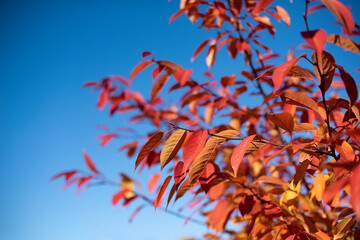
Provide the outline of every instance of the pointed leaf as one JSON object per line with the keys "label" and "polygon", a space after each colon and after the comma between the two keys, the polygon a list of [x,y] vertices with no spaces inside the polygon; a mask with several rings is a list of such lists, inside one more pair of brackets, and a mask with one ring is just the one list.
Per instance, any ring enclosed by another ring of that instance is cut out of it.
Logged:
{"label": "pointed leaf", "polygon": [[339,21],[349,35],[353,35],[353,30],[355,26],[355,23],[352,15],[348,8],[343,5],[342,3],[337,0],[321,0],[321,1],[334,15]]}
{"label": "pointed leaf", "polygon": [[306,54],[303,54],[298,57],[294,59],[284,63],[275,69],[273,73],[273,77],[274,91],[278,90],[281,86],[284,78],[287,74],[300,58],[305,57],[306,57]]}
{"label": "pointed leaf", "polygon": [[292,90],[286,90],[280,95],[283,102],[286,103],[294,105],[303,106],[301,107],[309,108],[315,111],[316,112],[318,112],[318,106],[317,104],[312,98],[305,94],[301,92],[297,92]]}
{"label": "pointed leaf", "polygon": [[113,207],[115,207],[121,199],[125,197],[126,193],[130,190],[126,189],[123,189],[121,190],[115,194],[113,195],[112,199],[112,203]]}
{"label": "pointed leaf", "polygon": [[174,72],[173,77],[174,75],[174,77],[180,85],[180,86],[184,86],[186,84],[193,72],[193,70],[188,70],[184,69],[179,71]]}
{"label": "pointed leaf", "polygon": [[360,54],[360,45],[347,38],[340,35],[332,34],[327,37],[327,41],[343,48],[350,51]]}
{"label": "pointed leaf", "polygon": [[215,61],[216,51],[216,47],[217,46],[214,45],[210,46],[206,57],[206,63],[209,68],[211,68]]}
{"label": "pointed leaf", "polygon": [[340,72],[341,78],[343,81],[344,82],[346,91],[352,104],[356,102],[358,98],[358,89],[356,84],[354,80],[350,74],[342,67],[341,66],[337,66]]}
{"label": "pointed leaf", "polygon": [[276,6],[275,8],[277,12],[283,21],[289,26],[290,26],[290,17],[285,9],[284,9],[280,6]]}
{"label": "pointed leaf", "polygon": [[199,181],[201,185],[201,186],[205,193],[207,193],[209,190],[213,181],[216,176],[216,174],[215,167],[213,163],[209,162],[206,166],[200,178],[199,177]]}
{"label": "pointed leaf", "polygon": [[315,51],[318,55],[321,55],[322,53],[327,40],[327,35],[325,31],[321,29],[317,30],[316,30],[301,32],[302,37],[305,39],[305,40]]}
{"label": "pointed leaf", "polygon": [[92,160],[91,159],[88,155],[84,149],[83,152],[83,153],[86,165],[88,166],[90,170],[92,170],[95,174],[99,174],[99,172],[96,167]]}
{"label": "pointed leaf", "polygon": [[170,75],[165,73],[160,77],[159,78],[154,84],[151,90],[151,99],[154,100],[162,89],[170,77]]}
{"label": "pointed leaf", "polygon": [[153,174],[150,178],[148,182],[148,189],[149,193],[152,193],[154,190],[157,184],[160,179],[161,175],[160,173],[155,173],[157,174]]}
{"label": "pointed leaf", "polygon": [[351,193],[351,202],[354,210],[358,219],[360,220],[360,183],[360,164],[358,164],[353,171],[353,173],[350,179]]}
{"label": "pointed leaf", "polygon": [[129,82],[131,82],[134,77],[143,70],[152,64],[154,62],[151,60],[146,60],[142,62],[137,65],[132,71],[130,75]]}
{"label": "pointed leaf", "polygon": [[208,39],[206,40],[199,45],[195,51],[191,59],[191,62],[193,62],[197,56],[201,53],[208,43],[209,43],[210,39]]}
{"label": "pointed leaf", "polygon": [[274,1],[272,0],[261,0],[259,1],[258,1],[253,10],[252,13],[253,16],[257,15],[257,14],[263,10]]}
{"label": "pointed leaf", "polygon": [[184,147],[183,152],[184,167],[185,171],[189,169],[190,165],[195,158],[201,151],[204,146],[207,139],[208,132],[207,130],[199,129],[191,134]]}
{"label": "pointed leaf", "polygon": [[251,135],[241,141],[239,145],[235,148],[230,160],[232,168],[234,172],[235,176],[237,176],[238,169],[242,161],[246,151],[256,135]]}
{"label": "pointed leaf", "polygon": [[316,198],[319,202],[322,200],[325,188],[325,178],[323,173],[319,173],[315,178],[314,185],[315,194]]}
{"label": "pointed leaf", "polygon": [[154,205],[156,211],[157,206],[158,207],[162,197],[172,177],[173,176],[168,176],[163,183],[160,188],[157,194]]}
{"label": "pointed leaf", "polygon": [[286,112],[282,113],[275,114],[271,113],[270,113],[267,115],[268,117],[274,124],[290,133],[290,134],[293,132],[294,128],[294,122],[293,117],[290,113]]}
{"label": "pointed leaf", "polygon": [[162,169],[175,157],[177,153],[180,149],[186,137],[187,131],[183,130],[184,129],[179,129],[172,133],[172,134],[169,138],[165,143],[161,152],[160,158],[161,168]]}
{"label": "pointed leaf", "polygon": [[158,132],[153,135],[152,135],[148,141],[141,149],[136,160],[134,172],[136,169],[142,161],[148,154],[153,148],[154,147],[158,144],[164,134],[163,132]]}
{"label": "pointed leaf", "polygon": [[176,196],[175,201],[180,198],[189,190],[190,190],[192,185],[191,186],[190,181],[188,177],[181,185],[178,190]]}
{"label": "pointed leaf", "polygon": [[195,159],[192,164],[190,168],[189,173],[190,184],[193,185],[198,180],[211,157],[217,147],[226,142],[228,138],[231,138],[236,136],[240,134],[238,131],[232,130],[224,130],[224,131],[217,133],[216,136],[212,136],[206,143],[204,148],[202,149],[200,153]]}
{"label": "pointed leaf", "polygon": [[108,89],[104,89],[99,96],[97,104],[97,107],[101,109],[101,111],[104,107],[108,99],[109,91]]}

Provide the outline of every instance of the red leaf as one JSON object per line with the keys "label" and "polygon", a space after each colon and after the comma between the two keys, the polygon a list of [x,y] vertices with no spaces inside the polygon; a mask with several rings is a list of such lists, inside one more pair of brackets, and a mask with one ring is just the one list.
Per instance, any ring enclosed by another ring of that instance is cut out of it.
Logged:
{"label": "red leaf", "polygon": [[277,114],[270,113],[267,115],[270,121],[272,121],[274,124],[290,133],[290,134],[293,132],[294,128],[294,122],[293,117],[290,113],[286,112]]}
{"label": "red leaf", "polygon": [[93,179],[93,176],[89,176],[85,177],[82,177],[78,183],[77,188],[77,194],[76,192],[77,196],[80,192],[82,186],[92,179]]}
{"label": "red leaf", "polygon": [[185,7],[181,9],[170,17],[169,22],[170,23],[180,16],[181,15],[188,10],[193,7],[201,4],[201,1],[196,2],[192,3],[186,5]]}
{"label": "red leaf", "polygon": [[221,232],[224,229],[227,222],[231,213],[234,209],[232,208],[227,200],[220,200],[217,204],[215,208],[211,211],[208,217],[209,227],[216,230],[217,232]]}
{"label": "red leaf", "polygon": [[183,152],[184,167],[184,171],[186,171],[189,169],[190,165],[195,158],[201,151],[205,144],[207,137],[208,133],[207,130],[199,129],[191,134],[184,147]]}
{"label": "red leaf", "polygon": [[131,223],[135,217],[140,211],[140,210],[146,206],[145,204],[141,205],[131,214],[131,215],[129,219],[130,224]]}
{"label": "red leaf", "polygon": [[143,53],[142,51],[142,57],[143,59],[149,56],[154,55],[152,53],[148,51],[144,51]]}
{"label": "red leaf", "polygon": [[174,77],[180,85],[180,86],[184,86],[187,82],[189,79],[189,78],[191,74],[192,76],[193,70],[188,70],[184,69],[179,71],[174,72],[173,77],[174,75]]}
{"label": "red leaf", "polygon": [[237,172],[240,165],[242,161],[246,151],[248,147],[249,146],[256,135],[252,135],[242,140],[239,145],[235,148],[230,160],[235,176],[237,175]]}
{"label": "red leaf", "polygon": [[342,190],[342,189],[349,181],[349,177],[345,177],[335,182],[330,188],[326,189],[325,190],[323,196],[323,201],[328,204],[331,203],[331,202],[338,192]]}
{"label": "red leaf", "polygon": [[66,183],[69,179],[71,179],[78,171],[76,170],[72,170],[74,171],[66,171],[58,174],[52,177],[51,177],[50,181],[52,181],[64,176],[65,178]]}
{"label": "red leaf", "polygon": [[301,34],[305,41],[314,49],[317,54],[321,55],[322,53],[327,40],[327,36],[326,32],[321,29],[320,30],[316,30],[310,31],[301,32]]}
{"label": "red leaf", "polygon": [[134,172],[138,166],[142,161],[148,154],[153,148],[155,146],[156,146],[161,139],[164,134],[163,132],[158,132],[151,136],[147,143],[145,143],[143,147],[141,149],[139,153],[135,163],[135,167]]}
{"label": "red leaf", "polygon": [[126,79],[120,76],[116,75],[111,75],[109,76],[105,79],[111,80],[115,80],[120,82],[126,86],[129,86],[130,84]]}
{"label": "red leaf", "polygon": [[352,35],[355,25],[355,23],[352,15],[348,8],[346,7],[340,2],[336,0],[321,0],[321,1],[334,15],[337,18],[344,28],[349,35]]}
{"label": "red leaf", "polygon": [[273,2],[273,0],[260,0],[256,5],[253,10],[252,13],[253,16],[257,14]]}
{"label": "red leaf", "polygon": [[278,90],[282,84],[283,82],[283,80],[286,75],[290,70],[296,63],[299,59],[306,56],[306,54],[303,54],[298,57],[294,59],[284,63],[275,69],[272,76],[273,76],[274,91]]}
{"label": "red leaf", "polygon": [[97,106],[98,108],[103,109],[107,101],[108,97],[109,91],[108,89],[104,89],[99,96]]}
{"label": "red leaf", "polygon": [[98,82],[96,81],[88,81],[90,82],[86,82],[85,85],[84,83],[82,87],[84,88],[87,87],[94,86],[98,85]]}
{"label": "red leaf", "polygon": [[360,220],[360,183],[360,164],[358,164],[354,171],[350,179],[351,193],[351,197],[352,205],[358,219]]}
{"label": "red leaf", "polygon": [[142,62],[137,65],[132,71],[130,75],[129,82],[131,82],[134,77],[140,72],[152,64],[154,62],[151,60],[146,60]]}
{"label": "red leaf", "polygon": [[237,49],[242,53],[244,53],[244,51],[249,49],[249,44],[245,41],[238,41],[235,46],[236,46]]}
{"label": "red leaf", "polygon": [[184,168],[184,162],[180,161],[176,164],[176,165],[174,169],[174,181],[176,186],[179,186],[184,179],[185,179],[186,175],[186,170]]}
{"label": "red leaf", "polygon": [[163,183],[160,188],[157,194],[154,205],[155,209],[156,211],[156,209],[159,205],[163,195],[172,177],[173,176],[168,176]]}
{"label": "red leaf", "polygon": [[290,22],[291,20],[287,12],[286,11],[286,10],[279,6],[276,6],[275,8],[277,12],[283,21],[289,26],[290,26]]}
{"label": "red leaf", "polygon": [[163,66],[159,65],[158,67],[154,68],[153,72],[152,70],[152,76],[154,82],[155,78],[166,68]]}
{"label": "red leaf", "polygon": [[101,140],[102,141],[101,144],[102,147],[106,146],[110,140],[111,141],[114,137],[118,137],[120,135],[116,134],[105,134],[100,136],[99,137],[98,135],[97,140]]}
{"label": "red leaf", "polygon": [[161,175],[160,173],[156,173],[158,174],[153,174],[150,178],[148,182],[148,189],[149,193],[152,193],[154,190],[157,184],[160,179]]}
{"label": "red leaf", "polygon": [[125,197],[125,194],[130,190],[126,189],[123,189],[121,190],[115,194],[113,195],[112,200],[113,207],[115,207],[121,199]]}
{"label": "red leaf", "polygon": [[99,172],[96,167],[92,160],[91,159],[88,155],[84,149],[83,153],[86,165],[90,168],[89,169],[93,171],[94,173],[99,174]]}
{"label": "red leaf", "polygon": [[248,195],[244,197],[239,204],[239,209],[241,213],[242,217],[243,216],[250,213],[252,210],[256,202],[255,201],[253,196],[252,195]]}
{"label": "red leaf", "polygon": [[191,59],[191,62],[193,62],[197,56],[201,53],[208,43],[209,43],[210,39],[208,39],[206,40],[199,45],[195,51]]}
{"label": "red leaf", "polygon": [[213,181],[216,176],[216,174],[215,167],[213,163],[209,162],[206,166],[201,176],[200,175],[199,181],[203,190],[204,190],[206,194],[209,190]]}
{"label": "red leaf", "polygon": [[345,85],[345,88],[351,102],[351,104],[353,104],[357,101],[358,97],[358,91],[357,86],[354,80],[350,74],[342,67],[338,65],[339,66],[337,66],[340,72],[341,78],[343,81]]}

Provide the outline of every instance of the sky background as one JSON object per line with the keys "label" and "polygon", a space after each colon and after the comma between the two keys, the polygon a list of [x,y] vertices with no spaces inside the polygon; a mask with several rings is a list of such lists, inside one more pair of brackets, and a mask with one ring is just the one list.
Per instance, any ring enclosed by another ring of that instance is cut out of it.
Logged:
{"label": "sky background", "polygon": [[[207,70],[203,53],[191,64],[190,59],[196,47],[208,36],[212,34],[193,26],[185,17],[181,17],[169,25],[168,18],[178,10],[178,1],[91,1],[14,0],[1,2],[0,9],[0,145],[0,239],[55,240],[65,239],[90,240],[150,239],[178,239],[183,236],[200,237],[207,229],[191,223],[184,226],[184,221],[149,207],[142,210],[132,224],[127,221],[137,205],[124,209],[120,205],[113,209],[110,198],[118,189],[111,187],[90,188],[76,197],[74,187],[61,192],[63,181],[49,182],[50,177],[59,172],[69,169],[86,169],[81,152],[85,148],[100,170],[115,180],[119,170],[132,174],[134,161],[128,160],[118,149],[125,141],[114,140],[103,149],[95,139],[102,131],[94,127],[98,124],[114,127],[124,126],[124,116],[110,118],[108,112],[96,109],[97,93],[80,87],[87,81],[100,79],[111,74],[117,74],[128,78],[132,68],[141,61],[141,52],[145,50],[152,51],[157,59],[167,59],[194,70],[195,79],[203,79],[202,72]],[[293,25],[289,28],[284,24],[273,21],[278,30],[276,39],[271,38],[267,40],[275,52],[290,48],[302,42],[298,30],[305,30],[302,17],[303,5],[293,5],[283,0],[285,9],[289,11]],[[212,69],[215,76],[238,74],[244,67],[243,60],[231,61],[224,48],[217,57],[217,61]],[[343,65],[359,84],[359,74],[354,72],[360,61],[360,57],[329,45],[325,48],[333,53],[338,64]],[[324,10],[309,17],[310,28],[329,27],[336,19]],[[133,80],[133,87],[147,96],[152,83],[149,72],[145,71]],[[347,5],[351,4],[355,20],[359,20],[360,7],[358,1],[342,1]],[[144,172],[141,176],[135,174],[144,184],[150,174]],[[340,27],[331,25],[327,33],[340,32]],[[304,51],[296,50],[296,56]],[[169,100],[177,100],[171,95]]]}

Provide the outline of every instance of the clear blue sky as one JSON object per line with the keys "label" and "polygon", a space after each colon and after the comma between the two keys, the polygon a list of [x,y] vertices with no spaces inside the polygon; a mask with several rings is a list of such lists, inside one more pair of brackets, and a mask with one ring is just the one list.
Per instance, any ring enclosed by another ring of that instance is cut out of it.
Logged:
{"label": "clear blue sky", "polygon": [[[1,78],[0,97],[0,191],[0,238],[10,240],[60,240],[64,239],[91,240],[149,239],[178,239],[182,236],[201,236],[205,229],[190,223],[183,228],[183,220],[147,208],[139,213],[132,225],[127,222],[135,206],[128,209],[112,208],[110,198],[117,189],[109,187],[90,188],[75,198],[75,189],[71,188],[60,194],[62,181],[48,183],[51,176],[65,169],[86,168],[82,156],[82,149],[86,148],[100,170],[116,180],[116,171],[132,172],[134,163],[116,150],[124,142],[114,140],[105,148],[101,148],[95,138],[103,132],[94,127],[98,124],[119,127],[124,120],[120,115],[110,119],[106,111],[100,112],[95,108],[97,95],[90,90],[80,88],[83,83],[90,80],[98,80],[107,75],[116,74],[128,77],[131,70],[141,59],[140,55],[143,50],[153,51],[156,57],[174,61],[187,68],[195,68],[195,76],[199,78],[206,68],[203,54],[191,65],[190,60],[194,50],[209,34],[203,30],[199,30],[183,17],[168,25],[168,18],[178,10],[178,2],[156,1],[85,1],[20,0],[6,2],[2,1],[0,7],[0,74]],[[301,15],[303,7],[294,7],[284,0],[286,9],[291,13],[293,26],[289,28],[282,23],[278,24],[279,40],[271,40],[275,50],[286,49],[302,41],[296,29],[304,27]],[[223,49],[213,69],[215,76],[238,74],[243,66],[240,62],[231,62]],[[338,63],[352,73],[359,62],[359,57],[327,45],[326,49],[334,51]],[[134,88],[147,94],[151,83],[148,72],[138,76],[133,82]],[[336,19],[328,14],[321,14],[310,20],[310,28],[315,22],[322,26],[332,24]],[[345,4],[353,3],[352,13],[359,20],[360,4],[345,0]],[[145,183],[148,176],[147,172],[139,178]],[[355,80],[359,83],[359,74],[354,74]],[[334,27],[332,32],[340,31],[340,27]],[[329,16],[326,23],[323,16]],[[349,58],[354,60],[348,65]]]}

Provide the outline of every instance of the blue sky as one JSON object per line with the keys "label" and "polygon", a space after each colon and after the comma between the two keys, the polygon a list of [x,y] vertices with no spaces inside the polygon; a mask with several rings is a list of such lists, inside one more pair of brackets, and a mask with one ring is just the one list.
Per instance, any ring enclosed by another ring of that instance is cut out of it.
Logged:
{"label": "blue sky", "polygon": [[[62,1],[18,0],[1,3],[0,10],[0,74],[1,78],[0,97],[0,164],[1,168],[0,183],[1,194],[0,239],[56,240],[65,239],[88,240],[152,239],[178,239],[182,236],[201,236],[205,229],[190,223],[183,228],[183,220],[158,212],[149,207],[140,212],[133,223],[129,225],[128,220],[135,206],[128,209],[112,208],[110,198],[117,190],[110,187],[90,188],[75,198],[75,191],[72,187],[61,194],[62,181],[48,183],[51,176],[65,169],[86,168],[82,156],[82,149],[86,149],[100,170],[116,180],[117,171],[132,173],[134,163],[116,150],[123,142],[115,140],[103,149],[95,139],[102,131],[94,128],[98,124],[107,125],[114,128],[120,126],[125,120],[120,115],[110,119],[108,112],[95,109],[97,94],[90,90],[80,88],[88,80],[98,80],[110,74],[116,74],[128,77],[131,70],[140,60],[141,51],[148,50],[154,52],[157,58],[168,59],[188,68],[195,69],[194,76],[200,78],[206,67],[203,54],[191,65],[190,60],[194,50],[210,33],[196,28],[183,16],[169,25],[168,18],[178,10],[178,2],[156,1]],[[303,6],[298,8],[285,1],[285,9],[289,10],[294,25],[289,28],[284,23],[278,24],[278,40],[269,40],[276,50],[288,49],[302,41],[297,29],[304,29],[302,17]],[[215,76],[238,74],[243,67],[242,61],[232,62],[223,50],[212,70]],[[328,44],[326,49],[331,50],[340,65],[344,66],[352,75],[360,58],[354,54],[344,52]],[[133,82],[134,88],[147,94],[151,83],[148,72],[143,72]],[[335,18],[326,12],[309,18],[310,27],[319,22],[319,27],[335,22]],[[359,4],[353,5],[352,14],[360,13]],[[339,32],[340,27],[332,27],[329,32]],[[144,183],[149,175],[144,173],[140,178]],[[359,82],[359,74],[354,74],[355,81]],[[354,1],[343,1],[347,4]]]}

